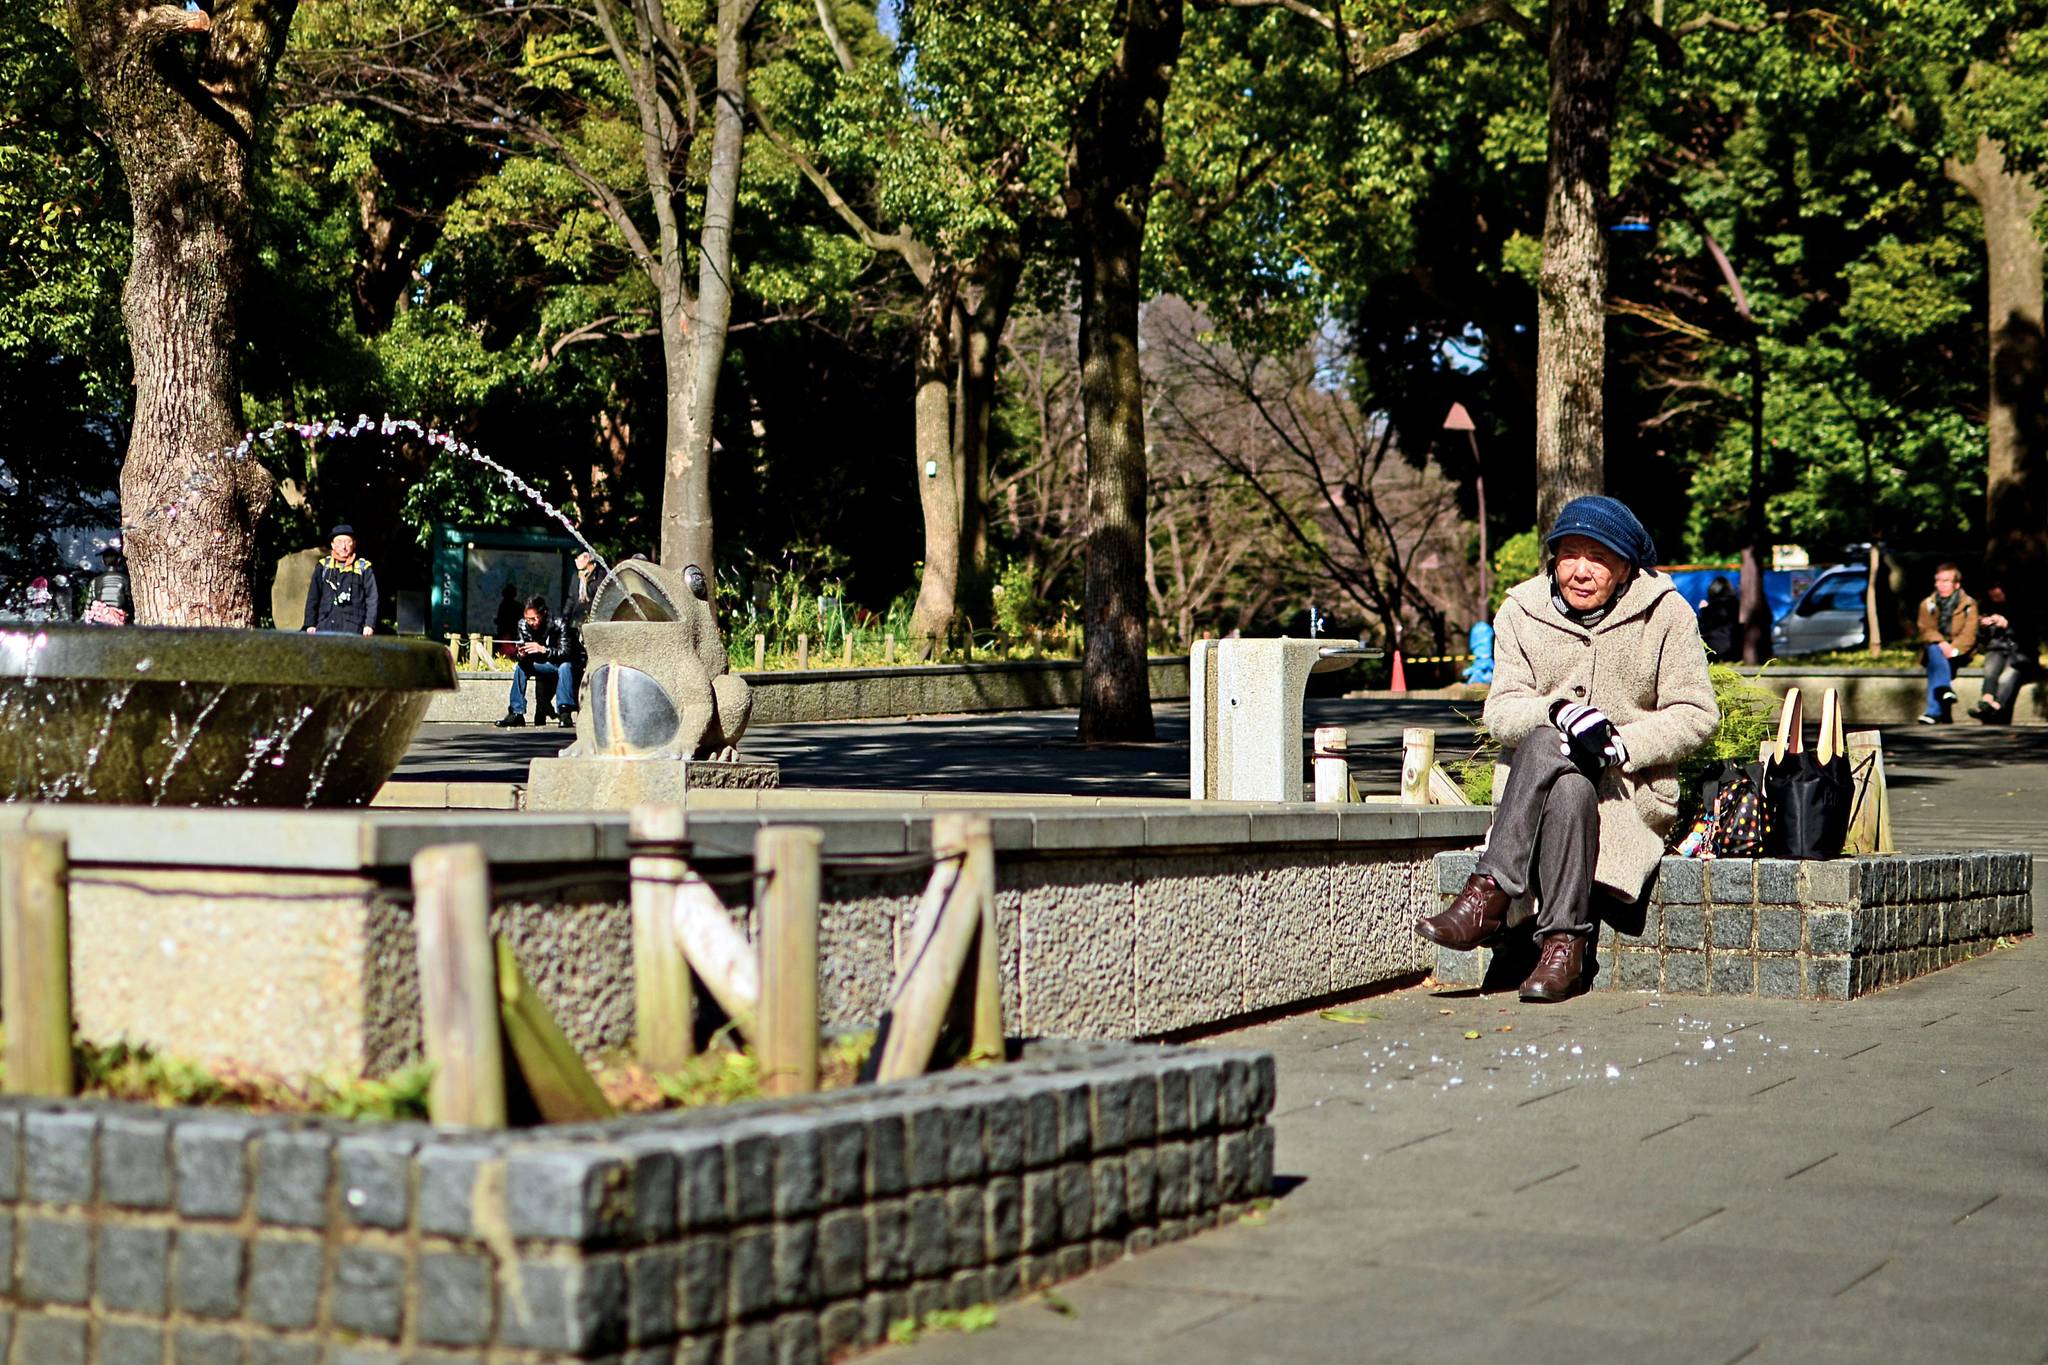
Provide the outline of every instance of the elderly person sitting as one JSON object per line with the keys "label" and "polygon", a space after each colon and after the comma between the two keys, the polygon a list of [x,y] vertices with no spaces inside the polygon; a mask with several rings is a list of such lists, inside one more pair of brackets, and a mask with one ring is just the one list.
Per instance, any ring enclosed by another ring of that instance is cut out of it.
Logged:
{"label": "elderly person sitting", "polygon": [[1695,615],[1669,579],[1654,572],[1655,544],[1634,513],[1613,498],[1581,497],[1565,507],[1546,540],[1548,571],[1511,589],[1495,620],[1495,679],[1483,712],[1487,726],[1514,758],[1477,870],[1446,911],[1416,922],[1421,936],[1455,950],[1473,950],[1505,935],[1509,902],[1533,891],[1538,900],[1539,960],[1519,991],[1525,1001],[1560,1001],[1580,988],[1594,923],[1594,886],[1627,905],[1638,901],[1656,869],[1677,810],[1677,764],[1711,735],[1718,713]]}

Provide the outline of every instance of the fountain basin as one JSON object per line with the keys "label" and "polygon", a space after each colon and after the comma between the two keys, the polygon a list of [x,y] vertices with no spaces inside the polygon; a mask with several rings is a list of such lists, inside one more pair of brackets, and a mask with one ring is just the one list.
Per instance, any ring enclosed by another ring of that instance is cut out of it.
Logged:
{"label": "fountain basin", "polygon": [[43,626],[0,631],[0,800],[183,806],[337,807],[365,804],[401,760],[434,693],[456,688],[453,662],[445,647],[422,641],[212,628]]}

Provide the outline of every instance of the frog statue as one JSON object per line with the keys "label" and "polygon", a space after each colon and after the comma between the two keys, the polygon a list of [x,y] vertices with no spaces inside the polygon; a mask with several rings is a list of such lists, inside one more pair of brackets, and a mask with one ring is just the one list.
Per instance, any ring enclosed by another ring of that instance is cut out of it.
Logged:
{"label": "frog statue", "polygon": [[620,562],[603,581],[579,623],[587,658],[587,703],[577,714],[577,738],[561,757],[598,756],[732,761],[737,758],[736,746],[748,722],[752,701],[747,682],[728,671],[727,654],[710,605],[711,585],[699,567],[692,564],[677,572],[637,557]]}

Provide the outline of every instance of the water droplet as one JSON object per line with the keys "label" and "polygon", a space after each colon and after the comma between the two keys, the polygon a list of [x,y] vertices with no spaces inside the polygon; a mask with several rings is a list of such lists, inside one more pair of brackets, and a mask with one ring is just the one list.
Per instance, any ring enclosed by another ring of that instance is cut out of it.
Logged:
{"label": "water droplet", "polygon": [[1608,1064],[1605,1068],[1605,1077],[1610,1080],[1619,1078],[1621,1074],[1620,1068],[1613,1064]]}

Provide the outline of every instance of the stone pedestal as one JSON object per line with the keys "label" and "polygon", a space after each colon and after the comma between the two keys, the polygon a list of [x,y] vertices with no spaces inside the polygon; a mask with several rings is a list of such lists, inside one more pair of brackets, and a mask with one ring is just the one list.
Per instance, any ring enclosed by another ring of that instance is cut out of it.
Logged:
{"label": "stone pedestal", "polygon": [[723,789],[759,790],[779,787],[779,763],[744,758],[730,761],[595,756],[535,759],[530,763],[525,802],[528,811],[622,811],[646,803],[684,803],[688,791]]}
{"label": "stone pedestal", "polygon": [[1280,639],[1232,639],[1196,642],[1190,661],[1191,725],[1190,799],[1300,802],[1304,798],[1303,703],[1309,675],[1347,667],[1374,651],[1361,650],[1356,640]]}

